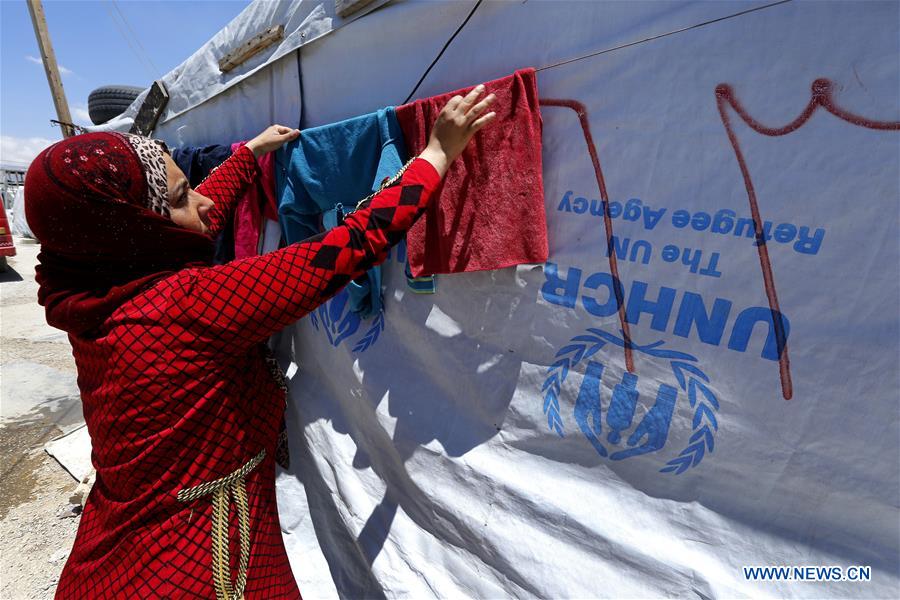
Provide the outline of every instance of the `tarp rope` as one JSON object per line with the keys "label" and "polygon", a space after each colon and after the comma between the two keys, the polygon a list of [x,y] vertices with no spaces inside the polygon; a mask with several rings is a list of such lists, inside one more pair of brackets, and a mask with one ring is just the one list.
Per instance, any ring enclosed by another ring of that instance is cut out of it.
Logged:
{"label": "tarp rope", "polygon": [[467,24],[481,4],[483,0],[478,0],[465,19],[447,41],[432,62],[425,71],[415,86],[406,99],[402,104],[407,104],[413,97],[427,76],[438,61],[455,38]]}
{"label": "tarp rope", "polygon": [[770,8],[793,1],[794,0],[779,0],[779,1],[745,10],[739,12],[703,22],[661,34],[598,51],[545,66],[536,69],[537,72],[561,66],[578,61],[633,46],[662,38],[730,19],[745,15],[753,12]]}
{"label": "tarp rope", "polygon": [[[748,9],[664,33],[579,56],[541,67],[536,69],[537,72],[543,71],[611,52],[706,26],[791,2],[794,0],[778,0],[778,1]],[[457,28],[447,41],[420,78],[403,103],[408,103],[413,97],[430,72],[440,59],[451,43],[468,23],[483,1],[478,0],[462,23]]]}

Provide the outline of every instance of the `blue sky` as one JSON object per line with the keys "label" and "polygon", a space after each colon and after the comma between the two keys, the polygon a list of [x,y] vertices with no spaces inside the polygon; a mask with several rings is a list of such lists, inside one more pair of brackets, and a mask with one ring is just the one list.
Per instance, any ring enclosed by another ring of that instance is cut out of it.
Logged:
{"label": "blue sky", "polygon": [[[76,123],[88,124],[87,99],[90,92],[97,87],[116,84],[146,86],[181,63],[247,6],[250,0],[151,0],[43,0],[49,32],[62,74],[63,84],[73,119]],[[0,0],[0,135],[2,139],[0,158],[3,162],[27,162],[45,146],[61,138],[61,131],[49,123],[56,115],[25,0]]]}

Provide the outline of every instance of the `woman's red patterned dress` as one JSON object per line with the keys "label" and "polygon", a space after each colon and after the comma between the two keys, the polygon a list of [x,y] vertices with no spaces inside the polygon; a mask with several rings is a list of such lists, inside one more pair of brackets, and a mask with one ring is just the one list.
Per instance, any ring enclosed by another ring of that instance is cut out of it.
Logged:
{"label": "woman's red patterned dress", "polygon": [[[416,158],[398,182],[382,191],[335,229],[284,249],[220,266],[185,269],[163,279],[121,305],[89,339],[70,334],[97,476],[84,510],[76,540],[56,591],[56,598],[169,598],[196,597],[295,598],[300,597],[283,544],[276,507],[274,450],[284,410],[284,393],[270,372],[262,342],[272,334],[305,315],[386,256],[422,212],[441,178],[428,162]],[[259,174],[253,154],[244,147],[216,170],[197,190],[217,202],[211,214],[213,233],[221,228],[236,199]]]}

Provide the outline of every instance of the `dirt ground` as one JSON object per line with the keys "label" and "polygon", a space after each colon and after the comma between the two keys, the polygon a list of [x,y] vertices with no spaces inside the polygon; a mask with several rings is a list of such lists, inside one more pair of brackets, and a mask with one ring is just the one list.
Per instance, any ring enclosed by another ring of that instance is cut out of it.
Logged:
{"label": "dirt ground", "polygon": [[31,240],[16,238],[17,256],[8,259],[9,269],[0,274],[0,491],[0,599],[52,598],[59,576],[72,546],[79,521],[80,505],[70,502],[79,482],[43,449],[46,442],[78,426],[82,422],[81,408],[75,383],[75,367],[69,343],[64,334],[46,325],[42,309],[37,303],[34,267],[39,246]]}

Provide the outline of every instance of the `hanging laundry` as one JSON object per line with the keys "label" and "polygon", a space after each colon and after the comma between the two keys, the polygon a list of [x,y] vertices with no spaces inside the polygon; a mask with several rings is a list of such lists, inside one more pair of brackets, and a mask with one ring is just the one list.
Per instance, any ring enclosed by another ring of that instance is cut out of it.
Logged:
{"label": "hanging laundry", "polygon": [[[260,237],[264,224],[264,219],[278,220],[278,212],[274,165],[274,156],[271,152],[262,155],[256,159],[262,174],[255,185],[250,187],[236,205],[234,216],[234,254],[236,259],[258,255]],[[232,143],[231,149],[233,153],[247,142]]]}
{"label": "hanging laundry", "polygon": [[[541,141],[542,124],[534,69],[522,69],[509,76],[486,83],[486,92],[495,94],[497,99],[492,108],[497,114],[495,122],[477,134],[460,157],[451,166],[441,187],[422,218],[409,230],[407,237],[407,252],[412,278],[434,274],[498,269],[518,264],[546,262],[548,247],[542,176]],[[417,154],[425,149],[431,128],[442,108],[453,95],[466,95],[471,87],[397,107],[395,111],[410,153]]]}
{"label": "hanging laundry", "polygon": [[[171,151],[171,157],[186,176],[191,187],[196,188],[209,174],[212,170],[221,164],[233,154],[230,146],[218,145],[209,145],[201,147],[184,146]],[[216,239],[213,262],[217,264],[223,264],[234,259],[234,234],[233,215],[229,215],[229,220]]]}
{"label": "hanging laundry", "polygon": [[[355,209],[358,202],[380,188],[383,181],[395,175],[406,161],[406,148],[393,108],[386,108],[373,113],[332,124],[303,130],[299,138],[275,151],[275,173],[280,218],[287,244],[298,242],[340,223],[344,214]],[[380,267],[374,267],[366,275],[348,284],[351,311],[364,318],[377,314],[382,308]]]}

